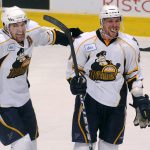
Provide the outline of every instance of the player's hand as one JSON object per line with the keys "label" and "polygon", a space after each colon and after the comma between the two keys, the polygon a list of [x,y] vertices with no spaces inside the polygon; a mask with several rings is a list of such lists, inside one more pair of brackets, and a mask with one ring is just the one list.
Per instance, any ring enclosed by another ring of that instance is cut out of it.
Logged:
{"label": "player's hand", "polygon": [[142,116],[140,111],[139,108],[136,108],[136,116],[133,122],[135,126],[138,126],[139,124],[140,128],[146,128],[148,125],[150,128],[150,120],[148,119],[146,119]]}
{"label": "player's hand", "polygon": [[84,95],[86,92],[87,85],[86,78],[83,76],[75,76],[71,79],[70,84],[70,89],[73,95]]}
{"label": "player's hand", "polygon": [[133,100],[133,104],[130,106],[133,106],[136,110],[136,116],[134,120],[134,125],[137,126],[139,125],[141,128],[146,128],[147,126],[150,127],[150,101],[148,95],[144,95],[146,96],[134,97]]}
{"label": "player's hand", "polygon": [[78,28],[69,28],[70,31],[73,38],[77,38],[79,35],[83,33],[83,31],[82,31]]}

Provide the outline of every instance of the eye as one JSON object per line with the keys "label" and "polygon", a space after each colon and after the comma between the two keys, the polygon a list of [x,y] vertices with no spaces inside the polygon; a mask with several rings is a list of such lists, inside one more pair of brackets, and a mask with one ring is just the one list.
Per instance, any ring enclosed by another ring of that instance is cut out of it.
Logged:
{"label": "eye", "polygon": [[17,24],[13,24],[13,27],[18,27],[18,25]]}
{"label": "eye", "polygon": [[112,20],[108,20],[109,24],[110,23],[114,22]]}

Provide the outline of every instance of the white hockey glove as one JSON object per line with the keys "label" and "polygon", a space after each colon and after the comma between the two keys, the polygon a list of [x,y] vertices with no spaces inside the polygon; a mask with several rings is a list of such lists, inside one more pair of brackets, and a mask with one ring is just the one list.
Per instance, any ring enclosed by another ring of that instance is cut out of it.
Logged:
{"label": "white hockey glove", "polygon": [[133,98],[133,104],[129,104],[136,109],[136,114],[135,118],[133,122],[135,126],[138,126],[139,124],[140,128],[146,128],[147,126],[150,127],[150,101],[148,95],[144,95],[146,96],[134,97]]}

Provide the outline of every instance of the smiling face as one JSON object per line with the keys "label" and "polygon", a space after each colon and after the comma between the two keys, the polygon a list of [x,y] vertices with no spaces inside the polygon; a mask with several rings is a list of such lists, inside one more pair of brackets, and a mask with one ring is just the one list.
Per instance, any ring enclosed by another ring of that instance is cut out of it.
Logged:
{"label": "smiling face", "polygon": [[25,38],[26,28],[26,22],[17,22],[19,23],[14,23],[9,25],[9,31],[13,39],[17,41],[18,43],[23,42]]}
{"label": "smiling face", "polygon": [[121,18],[119,17],[115,17],[117,18],[106,18],[102,20],[102,24],[103,28],[102,29],[105,34],[103,35],[105,39],[109,39],[110,40],[117,37],[118,33],[120,29]]}

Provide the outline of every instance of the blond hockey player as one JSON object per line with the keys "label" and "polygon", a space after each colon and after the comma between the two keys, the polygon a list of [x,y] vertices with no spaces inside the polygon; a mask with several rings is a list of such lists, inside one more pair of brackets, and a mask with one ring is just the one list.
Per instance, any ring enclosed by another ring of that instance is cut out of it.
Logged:
{"label": "blond hockey player", "polygon": [[150,104],[149,97],[143,94],[143,86],[142,81],[143,79],[140,66],[140,53],[139,48],[137,43],[132,36],[124,33],[120,32],[121,23],[123,18],[119,10],[116,6],[110,5],[105,5],[100,12],[100,16],[101,28],[95,31],[91,32],[86,32],[80,35],[80,38],[77,38],[74,42],[75,50],[79,72],[80,72],[80,76],[75,76],[73,63],[72,59],[69,59],[66,74],[67,78],[70,84],[70,89],[72,94],[76,95],[74,115],[73,114],[72,133],[72,141],[75,142],[74,146],[74,150],[89,150],[88,141],[85,126],[83,119],[82,106],[80,102],[80,95],[85,95],[84,101],[85,107],[91,139],[94,147],[97,140],[97,133],[99,138],[98,146],[98,150],[118,150],[119,144],[122,144],[124,136],[125,123],[126,119],[126,112],[127,92],[128,88],[131,93],[133,98],[133,102],[132,106],[136,109],[136,116],[134,120],[135,126],[139,125],[142,129],[150,125]]}

